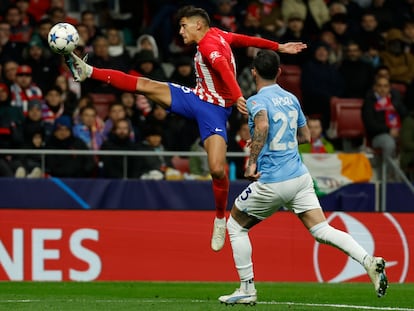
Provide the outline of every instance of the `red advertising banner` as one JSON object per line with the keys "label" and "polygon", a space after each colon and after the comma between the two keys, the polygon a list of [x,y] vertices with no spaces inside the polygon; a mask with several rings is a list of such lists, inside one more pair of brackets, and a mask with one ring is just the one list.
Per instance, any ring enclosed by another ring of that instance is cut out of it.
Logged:
{"label": "red advertising banner", "polygon": [[[221,252],[215,253],[210,248],[210,237],[214,215],[214,211],[154,211],[42,210],[0,210],[0,280],[27,281],[43,281],[145,280],[158,281],[237,281],[238,277],[234,267],[229,239]],[[335,248],[317,243],[294,214],[287,212],[280,212],[253,228],[250,233],[253,249],[255,276],[257,281],[369,282],[364,269],[358,264]],[[335,212],[327,213],[328,221],[334,226],[348,232],[356,238],[368,252],[385,257],[387,263],[387,272],[390,282],[414,282],[414,214],[402,213],[352,213]]]}

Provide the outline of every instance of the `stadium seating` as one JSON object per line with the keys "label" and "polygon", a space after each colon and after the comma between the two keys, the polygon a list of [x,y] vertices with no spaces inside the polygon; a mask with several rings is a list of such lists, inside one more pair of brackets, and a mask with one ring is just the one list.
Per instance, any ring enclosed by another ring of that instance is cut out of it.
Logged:
{"label": "stadium seating", "polygon": [[93,101],[97,111],[99,117],[105,120],[107,116],[108,112],[109,105],[116,100],[116,98],[114,94],[95,93],[91,93],[88,95],[90,95]]}
{"label": "stadium seating", "polygon": [[295,65],[287,65],[282,64],[281,67],[282,73],[278,78],[278,84],[284,88],[288,91],[292,93],[297,97],[300,102],[302,101],[301,76],[301,69],[299,66]]}
{"label": "stadium seating", "polygon": [[364,126],[361,115],[361,108],[363,103],[363,99],[359,98],[345,98],[333,97],[330,102],[331,116],[331,121],[334,124],[338,138],[360,138],[365,136],[365,131]]}
{"label": "stadium seating", "polygon": [[330,102],[331,122],[331,129],[336,133],[336,137],[342,140],[344,151],[348,151],[349,147],[349,144],[346,144],[351,140],[360,139],[365,140],[365,128],[362,119],[361,114],[361,110],[363,102],[363,98],[348,98],[332,97]]}
{"label": "stadium seating", "polygon": [[189,159],[187,158],[182,157],[178,156],[174,156],[171,160],[172,163],[174,168],[181,172],[182,174],[186,173],[190,173]]}

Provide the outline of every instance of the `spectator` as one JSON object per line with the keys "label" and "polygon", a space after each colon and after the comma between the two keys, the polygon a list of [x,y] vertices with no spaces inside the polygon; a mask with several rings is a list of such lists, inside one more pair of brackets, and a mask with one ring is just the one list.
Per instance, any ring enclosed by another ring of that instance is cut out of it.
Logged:
{"label": "spectator", "polygon": [[52,7],[47,11],[47,15],[48,17],[51,21],[53,25],[54,25],[58,23],[65,22],[74,25],[78,24],[78,20],[68,15],[66,11],[63,7],[54,6],[50,6]]}
{"label": "spectator", "polygon": [[414,56],[414,18],[413,20],[409,20],[405,22],[403,27],[402,30],[404,38],[405,43],[404,52],[413,54]]}
{"label": "spectator", "polygon": [[77,138],[72,135],[72,121],[70,116],[64,115],[55,120],[53,134],[52,136],[46,145],[46,149],[61,150],[71,151],[67,154],[62,155],[58,154],[51,154],[46,156],[46,167],[47,173],[54,177],[76,178],[77,177],[91,177],[95,167],[95,164],[93,156],[87,155],[77,155],[75,150],[88,150],[87,146],[81,139]]}
{"label": "spectator", "polygon": [[27,114],[24,119],[23,124],[23,136],[25,145],[31,144],[33,135],[37,133],[41,132],[43,140],[46,141],[51,136],[52,132],[47,130],[44,122],[42,118],[42,101],[38,100],[39,99],[29,100],[28,106],[28,110]]}
{"label": "spectator", "polygon": [[[280,42],[310,42],[310,37],[306,35],[304,27],[304,21],[299,14],[293,13],[287,18],[286,29],[285,33],[279,38]],[[293,55],[293,54],[287,55],[289,54],[280,54],[282,64],[286,64],[301,65],[308,59],[309,55],[304,50],[302,53]]]}
{"label": "spectator", "polygon": [[33,30],[32,26],[27,24],[25,25],[23,22],[23,18],[22,13],[16,5],[12,5],[8,7],[8,8],[4,17],[4,21],[10,24],[10,31],[11,33],[9,38],[11,42],[19,42],[28,43],[31,37]]}
{"label": "spectator", "polygon": [[[88,63],[101,68],[109,68],[119,70],[125,72],[127,71],[127,67],[129,64],[122,59],[117,57],[113,57],[109,55],[109,46],[108,39],[103,36],[98,36],[93,42],[93,47],[94,53],[90,57]],[[112,93],[119,94],[119,91],[111,87],[108,83],[104,83],[95,81],[86,81],[82,85],[82,94],[91,93]]]}
{"label": "spectator", "polygon": [[289,1],[282,1],[281,9],[284,17],[287,18],[294,13],[299,14],[304,21],[305,25],[305,30],[307,31],[307,35],[312,38],[316,38],[322,29],[323,25],[330,20],[328,5],[322,0],[291,0]]}
{"label": "spectator", "polygon": [[331,97],[335,96],[339,97],[343,95],[343,80],[339,72],[333,65],[329,64],[329,47],[323,43],[318,43],[313,49],[313,55],[312,59],[305,63],[302,69],[302,77],[303,103],[304,111],[309,115],[320,115],[322,119],[322,124],[324,131],[329,128],[330,120],[330,103]]}
{"label": "spectator", "polygon": [[85,43],[87,46],[92,44],[92,42],[94,42],[96,38],[103,36],[103,33],[101,29],[98,25],[95,16],[94,12],[87,10],[81,12],[81,18],[80,23],[86,26],[88,31],[89,36],[89,40]]}
{"label": "spectator", "polygon": [[142,132],[145,122],[145,118],[142,112],[137,105],[137,95],[132,93],[127,92],[123,92],[120,97],[120,102],[124,105],[126,112],[126,117],[131,123],[135,138],[135,141],[139,141],[143,138],[142,136]]}
{"label": "spectator", "polygon": [[[122,103],[118,102],[114,102],[110,104],[108,111],[108,118],[105,120],[103,134],[105,139],[107,139],[112,131],[114,125],[117,121],[127,119],[129,123],[131,122],[127,118],[126,112],[126,108]],[[132,130],[132,128],[131,123],[130,126],[129,133],[131,142],[135,142],[135,134]]]}
{"label": "spectator", "polygon": [[373,43],[368,46],[366,51],[363,52],[362,59],[369,64],[375,69],[376,69],[381,66],[382,61],[380,55],[380,48],[378,44],[374,43]]}
{"label": "spectator", "polygon": [[408,177],[412,177],[411,178],[414,182],[412,174],[408,174],[409,168],[414,168],[414,112],[412,109],[407,117],[403,120],[400,135],[400,166],[402,171],[406,173]]}
{"label": "spectator", "polygon": [[159,152],[165,151],[162,136],[163,132],[161,128],[157,125],[148,123],[144,131],[144,138],[138,145],[138,150],[147,151],[154,151],[156,155],[147,156],[143,156],[139,157],[138,164],[138,173],[141,179],[163,179],[166,177],[164,175],[168,167],[172,167],[171,157],[167,157],[156,153]]}
{"label": "spectator", "polygon": [[192,59],[188,56],[183,55],[177,58],[174,63],[175,65],[174,71],[169,79],[172,83],[176,83],[185,86],[193,88],[196,84],[196,78]]}
{"label": "spectator", "polygon": [[401,30],[397,29],[392,29],[387,32],[385,50],[380,52],[380,56],[384,65],[386,65],[390,70],[391,82],[395,82],[407,84],[410,84],[414,77],[414,55],[409,53],[404,53],[404,46],[405,42]]}
{"label": "spectator", "polygon": [[344,50],[343,46],[337,39],[332,31],[328,30],[323,30],[320,35],[319,40],[324,43],[329,47],[328,52],[328,62],[336,67],[340,65],[344,57]]}
{"label": "spectator", "polygon": [[35,18],[28,10],[30,6],[30,0],[15,0],[15,4],[18,9],[19,9],[21,13],[22,25],[24,26],[28,26],[32,29],[34,29],[36,25],[36,20]]}
{"label": "spectator", "polygon": [[93,42],[91,41],[89,32],[88,27],[84,24],[81,23],[76,25],[76,28],[78,32],[79,36],[79,44],[82,48],[83,49],[83,53],[93,53],[93,48],[92,44]]}
{"label": "spectator", "polygon": [[372,11],[368,11],[363,13],[360,24],[360,28],[359,32],[355,36],[356,40],[360,45],[361,49],[366,52],[372,47],[377,47],[377,49],[383,49],[385,43],[379,25],[376,15]]}
{"label": "spectator", "polygon": [[405,115],[405,108],[401,100],[399,93],[392,90],[388,79],[384,78],[377,78],[372,89],[368,93],[364,101],[362,108],[362,117],[368,139],[373,148],[377,148],[381,149],[383,158],[391,158],[396,156],[396,142],[399,137],[399,133],[401,125],[401,121]]}
{"label": "spectator", "polygon": [[9,87],[13,84],[15,83],[16,79],[17,70],[19,66],[18,63],[12,60],[4,62],[2,70],[3,83],[4,81]]}
{"label": "spectator", "polygon": [[[211,177],[209,169],[207,156],[190,156],[189,159],[189,169],[191,174],[204,177],[208,179],[211,179]],[[202,145],[200,137],[198,137],[190,147],[190,151],[196,152],[200,152],[205,151]]]}
{"label": "spectator", "polygon": [[[235,135],[229,139],[228,146],[228,151],[233,152],[240,152],[249,153],[250,149],[247,142],[251,139],[250,134],[248,123],[246,119],[242,119],[239,125]],[[228,161],[229,165],[232,161],[236,167],[236,179],[244,179],[244,173],[247,166],[248,156],[245,157],[228,157]]]}
{"label": "spectator", "polygon": [[[46,18],[43,18],[38,22],[34,32],[31,38],[31,41],[34,40],[41,43],[44,48],[48,48],[48,35],[53,25],[51,20],[50,19],[45,17]],[[57,59],[59,56],[58,54],[54,54]]]}
{"label": "spectator", "polygon": [[160,60],[161,59],[157,43],[153,36],[148,34],[144,34],[140,36],[139,36],[137,40],[136,47],[137,48],[136,53],[138,53],[142,51],[143,50],[148,50],[152,51],[155,58]]}
{"label": "spectator", "polygon": [[328,30],[332,32],[335,36],[337,41],[342,45],[345,45],[355,34],[353,33],[349,23],[351,23],[350,22],[347,15],[345,14],[339,13],[333,16],[332,16],[330,20],[323,26],[323,30]]}
{"label": "spectator", "polygon": [[104,140],[103,131],[103,123],[97,121],[97,113],[96,109],[93,105],[89,105],[84,107],[80,109],[80,122],[73,126],[73,133],[74,137],[81,138],[90,150],[99,150]]}
{"label": "spectator", "polygon": [[59,64],[58,59],[51,55],[50,49],[46,49],[38,39],[32,39],[29,43],[23,54],[25,64],[29,65],[32,69],[32,81],[44,92],[52,85],[54,84],[56,78],[59,74]]}
{"label": "spectator", "polygon": [[400,135],[401,139],[400,140],[401,144],[400,155],[400,166],[402,171],[414,182],[414,177],[412,173],[410,175],[409,171],[413,169],[414,165],[414,110],[411,110],[403,121],[401,127]]}
{"label": "spectator", "polygon": [[[22,128],[23,116],[21,111],[19,108],[13,107],[10,104],[9,90],[6,84],[0,83],[0,149],[15,149],[20,147],[23,142],[22,133]],[[14,176],[15,172],[20,165],[18,157],[11,155],[4,155],[3,153],[0,157],[0,176],[9,177]]]}
{"label": "spectator", "polygon": [[307,120],[307,124],[309,128],[311,139],[310,143],[302,144],[298,146],[300,153],[334,153],[335,149],[331,142],[324,137],[323,134],[322,123],[319,117],[315,116],[308,116]]}
{"label": "spectator", "polygon": [[393,12],[392,8],[395,4],[392,3],[399,2],[401,1],[383,0],[372,0],[372,2],[367,11],[370,12],[375,15],[375,17],[378,22],[379,29],[381,33],[388,31],[388,30],[394,26],[396,26],[394,20]]}
{"label": "spectator", "polygon": [[22,57],[23,51],[26,46],[26,42],[16,42],[11,40],[11,26],[8,22],[0,20],[0,65],[8,61],[14,61],[21,64],[23,58]]}
{"label": "spectator", "polygon": [[[19,171],[19,177],[35,178],[39,178],[43,177],[42,164],[41,154],[25,154],[20,156],[19,155],[21,167],[20,165],[18,169]],[[22,144],[21,148],[26,149],[39,150],[44,149],[45,144],[44,139],[44,134],[41,128],[37,128],[39,129],[34,129],[27,141]]]}
{"label": "spectator", "polygon": [[188,150],[193,142],[197,138],[198,134],[194,137],[195,133],[187,132],[182,132],[186,124],[187,120],[180,116],[172,113],[169,113],[158,104],[154,104],[151,113],[147,116],[146,121],[146,125],[151,124],[150,128],[155,126],[161,129],[162,134],[162,139],[165,149],[170,150]]}
{"label": "spectator", "polygon": [[132,68],[128,73],[139,76],[143,76],[148,78],[157,80],[162,81],[166,81],[167,79],[166,73],[160,65],[159,61],[156,59],[152,51],[148,50],[142,50],[135,54],[133,60],[133,64]]}
{"label": "spectator", "polygon": [[217,5],[214,12],[211,15],[211,20],[212,26],[219,28],[226,31],[233,32],[237,32],[238,28],[238,22],[236,16],[233,11],[233,7],[235,3],[231,0],[216,0]]}
{"label": "spectator", "polygon": [[106,31],[106,36],[108,40],[109,47],[108,50],[109,56],[115,59],[119,59],[121,63],[128,64],[131,62],[131,58],[129,53],[126,49],[125,45],[122,38],[122,34],[120,30],[114,27],[109,27]]}
{"label": "spectator", "polygon": [[42,91],[32,80],[32,68],[27,65],[21,65],[17,68],[15,82],[10,86],[11,93],[12,103],[11,101],[12,106],[19,107],[22,111],[25,116],[27,113],[28,105],[28,101],[34,99],[42,99],[43,95]]}
{"label": "spectator", "polygon": [[78,101],[77,100],[77,105],[74,111],[72,117],[75,125],[76,124],[80,122],[80,110],[84,107],[88,105],[94,105],[94,103],[93,98],[89,95],[85,95],[81,97],[80,97]]}
{"label": "spectator", "polygon": [[374,71],[373,67],[362,59],[362,52],[358,43],[354,41],[350,41],[346,46],[346,57],[341,64],[338,69],[343,78],[345,86],[343,97],[354,98],[364,98],[367,92],[371,88],[374,75]]}
{"label": "spectator", "polygon": [[284,16],[283,16],[279,1],[275,0],[260,0],[255,2],[260,15],[260,27],[264,36],[269,38],[269,39],[273,38],[275,39],[279,38],[286,28],[286,24]]}
{"label": "spectator", "polygon": [[[120,119],[115,122],[107,139],[102,143],[101,150],[120,151],[132,151],[137,150],[137,146],[135,142],[131,141],[130,137],[131,135],[131,129],[130,122],[125,119]],[[103,176],[106,178],[138,178],[137,168],[137,164],[141,159],[129,155],[126,160],[127,167],[124,167],[124,156],[107,155],[109,156],[102,156],[101,159],[103,163]]]}
{"label": "spectator", "polygon": [[52,126],[53,128],[55,120],[64,114],[69,114],[65,112],[65,109],[62,94],[62,90],[56,86],[52,86],[46,93],[44,102],[42,105],[42,118],[50,129]]}
{"label": "spectator", "polygon": [[77,106],[77,104],[78,100],[77,95],[74,91],[70,89],[69,81],[67,77],[61,74],[56,77],[55,82],[55,86],[59,87],[62,92],[62,97],[66,113],[70,115],[73,115]]}

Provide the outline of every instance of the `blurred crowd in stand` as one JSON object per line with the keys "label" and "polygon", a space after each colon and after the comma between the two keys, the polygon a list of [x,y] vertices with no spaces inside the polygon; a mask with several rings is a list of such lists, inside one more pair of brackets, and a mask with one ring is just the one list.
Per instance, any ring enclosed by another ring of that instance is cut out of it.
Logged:
{"label": "blurred crowd in stand", "polygon": [[[313,134],[311,143],[300,147],[301,152],[343,152],[341,138],[331,134],[331,101],[333,97],[362,99],[361,116],[365,129],[364,138],[354,142],[359,150],[369,148],[398,160],[404,172],[412,178],[414,162],[414,0],[206,0],[180,1],[150,0],[134,1],[106,0],[3,0],[0,4],[0,149],[118,150],[171,151],[202,151],[196,124],[179,116],[168,113],[141,95],[120,92],[107,84],[89,79],[81,84],[74,82],[62,56],[52,53],[48,46],[47,37],[50,27],[59,22],[68,22],[76,26],[80,36],[78,52],[89,55],[88,63],[94,66],[116,69],[134,75],[174,82],[191,88],[196,84],[193,64],[194,46],[185,46],[178,34],[178,27],[174,17],[179,7],[190,4],[204,8],[210,14],[212,26],[233,32],[259,36],[280,42],[301,41],[309,44],[306,51],[296,55],[281,54],[282,69],[292,66],[299,70],[300,77],[295,95],[299,98]],[[49,175],[60,177],[94,177],[123,178],[125,161],[122,156],[80,156],[73,152],[66,155],[47,155],[46,170],[42,171],[40,155],[0,155],[0,176],[35,178]],[[191,157],[187,168],[178,167],[174,157],[156,156],[128,157],[128,178],[143,178],[162,179],[176,169],[204,177],[208,175],[204,157]],[[228,125],[229,138],[228,150],[247,152],[249,135],[246,117],[234,109]],[[246,98],[255,93],[255,87],[250,72],[250,63],[257,49],[234,49],[237,66],[239,83]],[[244,157],[228,158],[236,178],[242,178],[246,161]]]}

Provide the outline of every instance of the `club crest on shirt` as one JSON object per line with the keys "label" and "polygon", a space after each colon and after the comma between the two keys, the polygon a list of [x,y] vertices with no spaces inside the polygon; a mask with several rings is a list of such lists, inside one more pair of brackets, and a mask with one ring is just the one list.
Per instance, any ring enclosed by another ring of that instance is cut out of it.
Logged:
{"label": "club crest on shirt", "polygon": [[214,63],[217,58],[221,57],[221,55],[218,51],[214,51],[210,53],[209,57],[211,61],[211,63]]}

